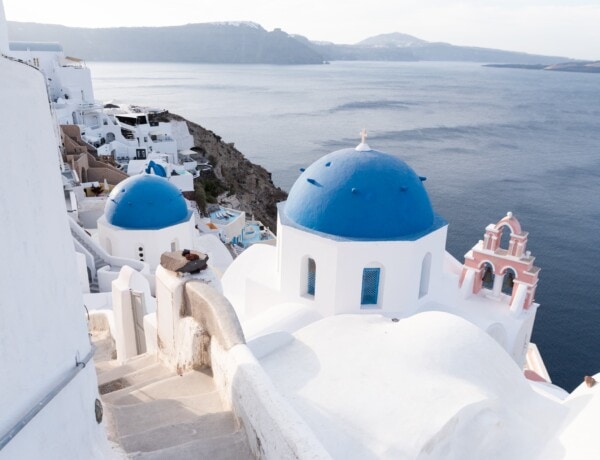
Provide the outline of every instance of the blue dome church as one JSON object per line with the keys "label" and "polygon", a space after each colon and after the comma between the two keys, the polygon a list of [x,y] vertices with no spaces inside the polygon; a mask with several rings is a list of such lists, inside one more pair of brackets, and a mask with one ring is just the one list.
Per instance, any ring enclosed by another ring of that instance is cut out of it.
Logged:
{"label": "blue dome church", "polygon": [[[323,156],[301,173],[291,189],[287,201],[278,205],[277,246],[255,244],[235,259],[222,278],[223,291],[236,310],[249,345],[259,358],[288,343],[299,333],[310,335],[318,323],[327,322],[334,336],[337,315],[368,315],[363,322],[392,318],[396,322],[430,311],[450,313],[464,318],[486,332],[521,366],[525,362],[537,307],[533,300],[537,279],[532,256],[524,250],[527,237],[511,214],[497,224],[486,227],[486,237],[466,253],[464,265],[446,252],[447,222],[433,210],[426,188],[424,179],[400,158],[370,148],[364,140],[355,148],[342,149]],[[510,248],[500,248],[500,235],[506,226],[511,231]]]}
{"label": "blue dome church", "polygon": [[112,256],[146,262],[153,271],[160,262],[160,255],[164,252],[194,247],[193,240],[195,232],[194,217],[179,189],[165,178],[151,174],[139,174],[125,179],[113,189],[106,203],[104,214],[98,221],[98,236],[100,244]]}
{"label": "blue dome church", "polygon": [[[271,278],[275,293],[268,297],[304,305],[325,316],[343,313],[413,311],[432,299],[432,293],[438,291],[444,262],[447,222],[433,211],[424,183],[425,178],[417,175],[413,169],[398,157],[371,149],[364,141],[355,148],[342,149],[325,155],[303,171],[291,189],[287,201],[278,205],[277,247],[270,257],[274,259]],[[248,295],[237,302],[242,316],[251,314],[265,301]],[[233,292],[234,277],[244,277],[235,270],[239,259],[250,258],[245,252],[230,268],[223,279],[226,292]],[[232,284],[231,290],[227,290],[228,281]],[[263,253],[261,261],[269,257]]]}

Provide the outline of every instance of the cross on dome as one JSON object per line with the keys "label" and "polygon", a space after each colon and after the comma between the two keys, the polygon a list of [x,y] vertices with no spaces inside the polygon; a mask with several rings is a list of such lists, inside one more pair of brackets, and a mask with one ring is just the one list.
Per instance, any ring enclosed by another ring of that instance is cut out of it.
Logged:
{"label": "cross on dome", "polygon": [[361,137],[361,143],[365,143],[366,139],[368,136],[367,132],[365,128],[363,128],[360,133]]}
{"label": "cross on dome", "polygon": [[358,151],[368,151],[372,150],[368,144],[366,143],[367,133],[366,129],[364,127],[359,134],[361,135],[361,142],[355,149]]}

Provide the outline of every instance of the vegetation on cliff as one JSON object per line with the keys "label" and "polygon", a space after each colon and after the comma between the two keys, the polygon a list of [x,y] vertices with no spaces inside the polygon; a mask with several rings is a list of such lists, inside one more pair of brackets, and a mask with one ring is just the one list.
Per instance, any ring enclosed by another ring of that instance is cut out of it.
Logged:
{"label": "vegetation on cliff", "polygon": [[249,217],[254,216],[272,230],[276,231],[277,212],[276,203],[287,199],[287,193],[278,187],[274,185],[270,173],[264,168],[249,161],[234,145],[223,142],[221,137],[197,124],[189,121],[180,116],[166,112],[163,116],[166,120],[185,121],[194,139],[194,150],[198,152],[198,158],[207,158],[213,167],[211,171],[202,173],[200,177],[195,181],[195,191],[193,196],[201,210],[205,210],[207,203],[217,202],[221,204],[245,211]]}

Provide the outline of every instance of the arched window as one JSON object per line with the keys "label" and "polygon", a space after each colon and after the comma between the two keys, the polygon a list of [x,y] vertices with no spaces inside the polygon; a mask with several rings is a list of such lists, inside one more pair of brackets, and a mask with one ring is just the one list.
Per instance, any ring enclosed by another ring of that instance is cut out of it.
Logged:
{"label": "arched window", "polygon": [[307,294],[313,296],[315,295],[316,275],[316,264],[313,258],[307,258],[307,286],[306,290]]}
{"label": "arched window", "polygon": [[431,260],[432,258],[431,253],[427,253],[423,259],[422,263],[419,293],[419,299],[425,296],[428,294],[430,278]]}
{"label": "arched window", "polygon": [[363,268],[361,298],[361,308],[374,308],[368,305],[378,305],[380,273],[381,269],[379,268]]}

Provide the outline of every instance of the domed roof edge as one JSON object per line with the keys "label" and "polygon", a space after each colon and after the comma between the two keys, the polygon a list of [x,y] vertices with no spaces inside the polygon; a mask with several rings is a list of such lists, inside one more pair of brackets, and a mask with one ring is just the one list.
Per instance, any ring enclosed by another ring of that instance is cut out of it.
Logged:
{"label": "domed roof edge", "polygon": [[408,235],[404,235],[397,237],[380,238],[378,237],[369,238],[359,237],[349,237],[336,235],[323,232],[309,228],[297,223],[286,214],[285,209],[286,200],[277,204],[278,213],[282,225],[283,225],[314,234],[318,236],[336,241],[352,241],[359,242],[363,241],[367,242],[378,241],[416,241],[424,236],[448,225],[448,221],[444,217],[439,214],[434,212],[433,224],[428,228],[418,232]]}

